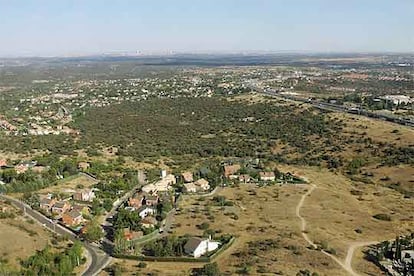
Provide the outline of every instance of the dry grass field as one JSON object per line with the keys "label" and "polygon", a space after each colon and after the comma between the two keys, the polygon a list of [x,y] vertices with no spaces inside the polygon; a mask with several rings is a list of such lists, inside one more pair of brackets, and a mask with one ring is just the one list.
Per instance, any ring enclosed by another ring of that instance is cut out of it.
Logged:
{"label": "dry grass field", "polygon": [[[271,186],[259,188],[254,185],[244,185],[226,188],[216,195],[224,196],[235,205],[231,206],[215,206],[211,198],[202,198],[198,196],[185,196],[180,204],[180,213],[175,217],[173,235],[200,235],[204,233],[197,226],[205,222],[209,224],[209,229],[215,230],[218,235],[228,233],[237,236],[236,242],[217,259],[221,271],[227,275],[248,272],[252,275],[272,275],[276,274],[295,275],[300,269],[307,269],[320,275],[349,275],[340,266],[329,257],[316,250],[308,248],[308,245],[301,235],[299,218],[295,215],[295,209],[302,195],[309,189],[309,185],[299,185]],[[355,242],[379,241],[392,238],[399,234],[405,233],[414,227],[413,206],[412,199],[404,199],[400,193],[386,187],[363,184],[351,181],[347,177],[323,169],[304,167],[278,166],[279,170],[292,172],[305,178],[317,187],[306,199],[300,212],[307,222],[307,233],[311,240],[333,252],[340,261],[345,260],[349,246]],[[124,275],[131,275],[135,272],[146,273],[150,272],[159,275],[187,275],[191,268],[202,266],[201,264],[175,263],[149,263],[145,269],[137,267],[138,262],[132,261],[114,260],[125,268]],[[371,263],[364,260],[360,248],[357,248],[352,263],[355,272],[365,275],[380,275],[380,270]],[[391,221],[381,221],[371,217],[379,212],[391,215]],[[355,196],[355,190],[360,192]]]}
{"label": "dry grass field", "polygon": [[17,268],[20,266],[19,261],[21,259],[25,259],[34,254],[36,250],[43,249],[52,235],[46,230],[38,224],[17,214],[17,210],[3,203],[0,206],[8,209],[15,214],[15,218],[0,219],[0,258],[5,261],[7,265],[13,268]]}
{"label": "dry grass field", "polygon": [[[356,136],[360,135],[364,137],[369,137],[373,142],[382,143],[389,143],[397,147],[414,147],[414,129],[379,120],[375,120],[355,115],[333,113],[330,117],[343,120],[347,125],[344,130],[344,136]],[[373,161],[362,168],[362,173],[367,172],[372,173],[372,181],[383,186],[392,186],[394,189],[402,191],[414,191],[414,166],[407,165],[389,166],[379,166],[378,162]],[[350,158],[355,156],[355,151],[353,154],[351,150],[355,150],[355,146],[351,146],[345,154]]]}
{"label": "dry grass field", "polygon": [[74,176],[58,181],[56,185],[48,187],[44,189],[39,190],[39,194],[54,193],[63,192],[73,190],[79,190],[78,186],[79,187],[82,187],[87,188],[92,186],[97,183],[98,183],[98,180],[96,180],[84,174],[79,174]]}

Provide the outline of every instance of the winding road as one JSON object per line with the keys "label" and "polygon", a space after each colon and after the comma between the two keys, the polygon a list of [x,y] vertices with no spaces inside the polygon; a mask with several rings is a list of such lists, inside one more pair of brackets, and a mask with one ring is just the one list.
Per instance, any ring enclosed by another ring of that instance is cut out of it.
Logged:
{"label": "winding road", "polygon": [[[0,193],[0,198],[10,201],[13,205],[22,210],[25,214],[29,216],[42,225],[47,228],[51,231],[57,234],[68,237],[72,241],[78,240],[78,237],[74,233],[62,226],[54,222],[39,212],[33,209],[26,204],[14,198],[1,194]],[[87,251],[87,255],[91,258],[88,261],[89,266],[81,275],[88,276],[93,276],[97,275],[100,271],[108,265],[111,260],[110,256],[96,246],[87,242],[83,242],[83,246]]]}
{"label": "winding road", "polygon": [[[351,275],[354,276],[359,276],[359,274],[353,270],[352,265],[352,261],[355,250],[360,247],[364,247],[372,244],[379,243],[375,241],[370,241],[368,242],[356,242],[350,243],[348,248],[347,255],[345,261],[341,261],[335,256],[329,253],[324,250],[321,250],[322,253],[328,256],[332,259]],[[304,217],[300,213],[301,208],[302,208],[306,198],[318,187],[311,183],[311,188],[302,196],[296,207],[296,216],[300,219],[301,223],[301,229],[302,235],[309,245],[316,249],[317,245],[308,237],[306,229],[307,223]]]}

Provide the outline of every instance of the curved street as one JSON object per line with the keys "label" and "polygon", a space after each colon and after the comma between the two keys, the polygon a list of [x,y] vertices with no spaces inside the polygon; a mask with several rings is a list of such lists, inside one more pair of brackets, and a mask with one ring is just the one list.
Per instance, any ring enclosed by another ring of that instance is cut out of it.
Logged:
{"label": "curved street", "polygon": [[[79,240],[75,234],[62,226],[54,222],[50,219],[46,217],[26,204],[18,200],[11,197],[0,194],[0,198],[10,201],[13,205],[22,210],[25,214],[29,216],[53,232],[60,235],[68,237],[72,241]],[[96,275],[104,268],[110,263],[111,257],[103,251],[96,246],[86,242],[83,242],[84,247],[87,251],[91,259],[90,264],[86,270],[81,275],[88,276],[92,276]]]}

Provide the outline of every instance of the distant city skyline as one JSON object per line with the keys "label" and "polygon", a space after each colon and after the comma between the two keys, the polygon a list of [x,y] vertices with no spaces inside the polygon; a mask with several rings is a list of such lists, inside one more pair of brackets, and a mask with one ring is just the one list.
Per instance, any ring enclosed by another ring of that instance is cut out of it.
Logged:
{"label": "distant city skyline", "polygon": [[414,0],[349,0],[345,1],[323,0],[182,0],[171,1],[151,0],[142,1],[72,0],[36,0],[16,1],[0,0],[0,57],[37,56],[79,56],[83,55],[136,53],[149,54],[164,54],[172,52],[185,53],[303,52],[414,52]]}

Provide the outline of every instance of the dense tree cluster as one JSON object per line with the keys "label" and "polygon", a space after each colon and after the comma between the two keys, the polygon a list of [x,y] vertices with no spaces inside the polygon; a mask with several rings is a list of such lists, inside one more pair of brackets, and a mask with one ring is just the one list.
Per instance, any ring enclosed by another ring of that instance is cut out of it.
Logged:
{"label": "dense tree cluster", "polygon": [[310,111],[299,111],[293,106],[283,106],[267,103],[246,104],[245,102],[232,102],[224,98],[183,98],[179,99],[155,99],[137,103],[126,103],[105,108],[95,108],[88,111],[85,116],[80,116],[75,123],[82,133],[81,143],[85,145],[102,144],[119,147],[119,154],[134,157],[140,160],[150,157],[171,156],[190,154],[200,157],[223,156],[237,156],[242,157],[269,154],[269,146],[279,141],[283,143],[287,143],[303,152],[310,149],[312,144],[309,138],[314,135],[324,137],[335,131],[337,126],[324,119],[323,115],[314,113]]}
{"label": "dense tree cluster", "polygon": [[63,252],[56,252],[52,251],[50,247],[46,247],[45,249],[38,251],[33,255],[26,260],[22,261],[22,269],[20,275],[34,276],[37,275],[71,275],[74,268],[78,266],[84,262],[82,255],[82,246],[79,242],[75,242],[71,247],[67,249]]}
{"label": "dense tree cluster", "polygon": [[188,239],[187,237],[168,236],[161,239],[153,241],[149,243],[145,244],[143,250],[145,255],[150,256],[160,257],[175,256],[184,256],[184,246]]}

